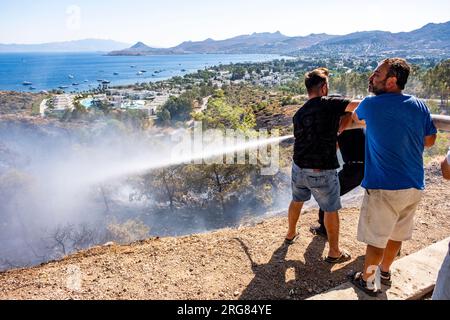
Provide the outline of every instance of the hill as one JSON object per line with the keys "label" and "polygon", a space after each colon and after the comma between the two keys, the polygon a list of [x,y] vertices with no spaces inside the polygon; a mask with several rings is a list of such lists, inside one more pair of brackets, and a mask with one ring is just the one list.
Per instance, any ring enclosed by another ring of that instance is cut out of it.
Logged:
{"label": "hill", "polygon": [[450,50],[450,22],[439,24],[429,24],[420,29],[409,32],[394,33],[379,31],[358,32],[343,36],[337,37],[323,41],[296,53],[321,53],[325,55],[331,54],[336,55],[357,55],[362,53],[368,55],[391,54],[406,55],[404,54],[415,55],[427,55],[448,57]]}
{"label": "hill", "polygon": [[26,52],[108,52],[125,48],[128,44],[111,40],[91,39],[63,42],[56,42],[40,44],[0,44],[0,52],[3,53]]}
{"label": "hill", "polygon": [[318,55],[331,55],[335,56],[350,55],[393,55],[391,54],[430,56],[447,58],[450,53],[450,22],[435,24],[428,24],[420,29],[409,32],[394,33],[382,31],[369,31],[352,33],[347,35],[339,36],[324,34],[313,34],[302,37],[289,37],[278,32],[272,33],[255,33],[218,41],[211,39],[196,42],[188,41],[171,48],[163,49],[151,48],[140,42],[128,49],[111,52],[110,55],[141,55],[164,54],[190,54],[194,53],[201,54],[209,53],[232,54],[250,54],[254,53],[265,54]]}
{"label": "hill", "polygon": [[[0,273],[0,299],[190,299],[251,300],[266,299],[285,299],[300,300],[325,291],[346,281],[346,274],[353,270],[361,270],[365,246],[355,240],[359,211],[359,202],[349,206],[341,212],[341,242],[343,247],[352,253],[353,259],[345,264],[333,267],[323,261],[327,243],[320,238],[312,236],[307,230],[317,220],[316,211],[308,213],[301,218],[300,225],[301,238],[293,245],[289,247],[283,245],[287,222],[286,213],[236,229],[226,229],[211,233],[178,238],[155,238],[125,246],[111,244],[78,253],[38,267]],[[408,255],[447,237],[450,231],[450,224],[447,215],[450,209],[450,203],[442,200],[450,197],[449,183],[441,181],[438,164],[435,163],[426,169],[428,187],[417,213],[413,240],[404,244],[402,255]]]}

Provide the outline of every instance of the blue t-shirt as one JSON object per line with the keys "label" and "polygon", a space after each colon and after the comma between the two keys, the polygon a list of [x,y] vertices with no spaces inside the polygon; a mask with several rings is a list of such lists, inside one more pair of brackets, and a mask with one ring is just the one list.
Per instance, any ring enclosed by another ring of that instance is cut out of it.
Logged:
{"label": "blue t-shirt", "polygon": [[415,188],[421,190],[425,188],[424,170],[423,165],[424,138],[437,133],[428,108],[421,100],[408,95],[388,93],[377,96],[368,97],[362,101],[356,112],[360,120],[365,120],[367,125],[366,140],[366,148],[365,177],[361,186],[367,189],[398,190]]}

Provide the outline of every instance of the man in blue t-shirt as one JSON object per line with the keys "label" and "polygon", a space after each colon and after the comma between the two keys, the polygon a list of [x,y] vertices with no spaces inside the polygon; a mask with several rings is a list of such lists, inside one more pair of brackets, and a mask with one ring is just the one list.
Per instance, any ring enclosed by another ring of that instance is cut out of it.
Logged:
{"label": "man in blue t-shirt", "polygon": [[351,278],[352,282],[368,294],[376,295],[381,292],[371,285],[375,270],[379,267],[381,272],[381,282],[386,285],[390,285],[390,268],[403,242],[411,239],[414,226],[414,216],[425,186],[424,178],[423,155],[424,147],[434,146],[437,131],[433,123],[428,107],[416,97],[402,94],[411,70],[405,59],[391,58],[383,61],[369,79],[369,89],[375,96],[367,97],[360,105],[354,114],[354,120],[366,123],[366,149],[365,176],[362,185],[366,190],[361,212],[358,230],[358,240],[368,245],[366,254],[364,271],[353,274]]}

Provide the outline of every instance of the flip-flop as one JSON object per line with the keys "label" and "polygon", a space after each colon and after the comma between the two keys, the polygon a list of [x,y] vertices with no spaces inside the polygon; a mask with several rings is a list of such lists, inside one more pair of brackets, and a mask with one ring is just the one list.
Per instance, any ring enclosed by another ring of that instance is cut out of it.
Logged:
{"label": "flip-flop", "polygon": [[351,255],[345,251],[342,251],[341,255],[340,256],[335,258],[331,257],[328,256],[325,260],[327,262],[331,264],[337,264],[345,262],[351,260]]}
{"label": "flip-flop", "polygon": [[324,229],[320,227],[310,227],[310,231],[313,235],[323,237],[324,239],[328,239],[328,235],[327,235],[326,231],[322,230]]}
{"label": "flip-flop", "polygon": [[298,232],[295,237],[292,239],[287,239],[287,238],[285,239],[284,244],[289,245],[291,245],[295,243],[298,239],[300,235]]}

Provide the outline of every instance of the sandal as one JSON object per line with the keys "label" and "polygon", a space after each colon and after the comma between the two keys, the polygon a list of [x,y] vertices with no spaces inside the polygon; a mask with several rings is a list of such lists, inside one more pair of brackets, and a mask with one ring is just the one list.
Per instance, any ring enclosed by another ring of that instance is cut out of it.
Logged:
{"label": "sandal", "polygon": [[380,275],[381,283],[384,285],[389,287],[392,286],[392,279],[391,281],[392,276],[391,272],[385,272],[380,269]]}
{"label": "sandal", "polygon": [[340,256],[335,258],[333,257],[328,256],[324,261],[329,263],[332,264],[337,264],[345,262],[351,260],[351,255],[345,251],[342,251],[341,255]]}
{"label": "sandal", "polygon": [[284,244],[287,245],[291,245],[295,243],[298,239],[300,235],[298,232],[295,237],[292,239],[287,239],[287,237],[284,241]]}
{"label": "sandal", "polygon": [[374,288],[372,289],[367,286],[367,281],[363,280],[363,276],[362,278],[363,273],[361,272],[354,272],[348,276],[353,285],[364,292],[368,295],[372,297],[377,297],[380,293],[381,295],[381,291]]}
{"label": "sandal", "polygon": [[321,226],[317,227],[310,227],[310,231],[313,235],[322,237],[326,239],[328,239],[327,233],[325,229]]}

